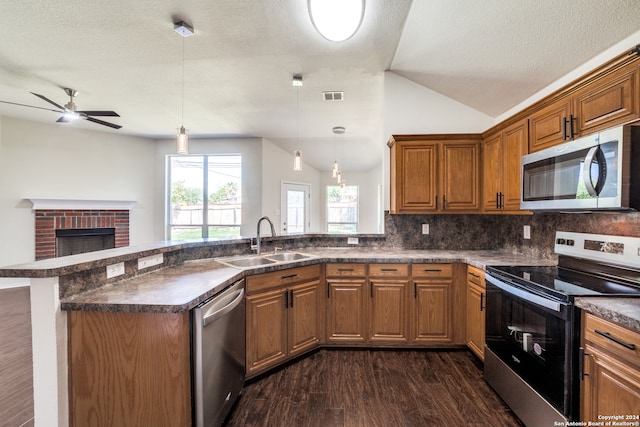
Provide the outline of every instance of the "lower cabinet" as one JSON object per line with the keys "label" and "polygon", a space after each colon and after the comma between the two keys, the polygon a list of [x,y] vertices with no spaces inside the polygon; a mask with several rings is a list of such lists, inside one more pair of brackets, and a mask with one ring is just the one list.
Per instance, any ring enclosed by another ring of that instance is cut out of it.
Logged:
{"label": "lower cabinet", "polygon": [[323,317],[320,284],[320,265],[289,269],[247,277],[247,301],[246,372],[246,377],[252,377],[291,358],[317,347],[321,343]]}
{"label": "lower cabinet", "polygon": [[362,344],[367,341],[368,331],[367,325],[368,313],[367,264],[326,264],[326,271],[327,288],[326,325],[327,335],[326,344],[355,345]]}
{"label": "lower cabinet", "polygon": [[412,267],[413,291],[412,316],[412,342],[427,344],[449,344],[453,343],[452,330],[453,323],[452,314],[452,290],[453,264],[414,264]]}
{"label": "lower cabinet", "polygon": [[68,315],[69,416],[71,426],[141,426],[192,427],[192,403],[190,327],[189,312],[177,313],[153,313],[70,311]]}
{"label": "lower cabinet", "polygon": [[469,265],[467,268],[466,315],[466,341],[467,345],[480,359],[484,361],[485,334],[485,320],[486,288],[484,276],[484,271],[475,267]]}
{"label": "lower cabinet", "polygon": [[582,335],[583,363],[583,371],[581,387],[581,419],[586,422],[600,420],[599,416],[606,415],[616,415],[624,417],[619,422],[636,423],[640,421],[640,334],[583,311],[583,331]]}
{"label": "lower cabinet", "polygon": [[370,311],[368,342],[379,344],[396,344],[401,345],[409,342],[409,264],[404,264],[369,264]]}

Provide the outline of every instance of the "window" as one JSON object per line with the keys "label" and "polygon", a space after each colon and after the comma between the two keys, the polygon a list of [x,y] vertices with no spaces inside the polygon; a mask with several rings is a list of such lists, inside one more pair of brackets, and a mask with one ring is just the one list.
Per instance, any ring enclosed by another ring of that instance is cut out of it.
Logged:
{"label": "window", "polygon": [[240,155],[188,155],[184,156],[168,156],[168,180],[169,184],[168,199],[168,231],[169,239],[176,240],[203,238],[224,238],[240,236],[241,216],[241,183],[242,159]]}
{"label": "window", "polygon": [[357,232],[358,226],[358,186],[327,186],[327,231],[330,233],[353,233]]}

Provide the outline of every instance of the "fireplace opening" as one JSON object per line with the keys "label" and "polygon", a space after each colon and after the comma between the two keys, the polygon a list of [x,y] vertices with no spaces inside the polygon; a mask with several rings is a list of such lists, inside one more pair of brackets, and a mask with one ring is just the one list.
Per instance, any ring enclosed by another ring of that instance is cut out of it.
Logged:
{"label": "fireplace opening", "polygon": [[113,248],[115,247],[115,228],[91,228],[89,229],[59,229],[55,230],[56,238],[56,257],[96,251]]}

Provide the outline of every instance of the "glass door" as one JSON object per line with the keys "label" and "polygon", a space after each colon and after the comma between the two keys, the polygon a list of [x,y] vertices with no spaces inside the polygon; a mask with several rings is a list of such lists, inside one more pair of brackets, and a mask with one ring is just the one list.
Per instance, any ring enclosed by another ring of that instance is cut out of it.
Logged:
{"label": "glass door", "polygon": [[281,188],[281,230],[282,234],[303,234],[309,231],[310,224],[309,211],[310,189],[310,185],[306,184],[283,182]]}

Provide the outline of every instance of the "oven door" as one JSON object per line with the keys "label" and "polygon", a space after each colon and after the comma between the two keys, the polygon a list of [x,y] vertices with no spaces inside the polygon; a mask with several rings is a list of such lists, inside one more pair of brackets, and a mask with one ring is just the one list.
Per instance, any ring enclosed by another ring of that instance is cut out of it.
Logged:
{"label": "oven door", "polygon": [[573,389],[571,374],[573,363],[571,352],[573,335],[572,328],[573,309],[571,305],[533,293],[487,274],[486,345],[493,353],[548,402],[564,414],[569,415],[572,411],[571,397]]}

